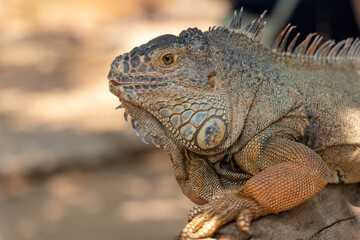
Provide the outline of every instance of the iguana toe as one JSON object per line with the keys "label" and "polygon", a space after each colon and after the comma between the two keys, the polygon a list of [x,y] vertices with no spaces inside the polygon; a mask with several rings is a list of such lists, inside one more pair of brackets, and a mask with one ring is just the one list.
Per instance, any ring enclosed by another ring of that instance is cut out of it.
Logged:
{"label": "iguana toe", "polygon": [[[212,236],[216,230],[228,222],[236,219],[239,227],[242,231],[249,233],[250,231],[250,223],[253,218],[253,214],[250,208],[252,204],[248,204],[251,200],[237,196],[234,194],[227,194],[222,196],[216,197],[209,203],[201,206],[197,206],[193,208],[190,211],[188,218],[190,218],[191,220],[185,227],[182,233],[182,240],[189,239],[197,239]],[[192,218],[191,218],[192,214],[198,214]]]}
{"label": "iguana toe", "polygon": [[[203,228],[204,223],[208,221],[214,214],[213,210],[212,212],[208,211],[210,212],[206,212],[195,217],[185,226],[182,232],[182,236],[181,240],[185,240],[191,238],[198,238],[205,237],[198,234],[200,233],[199,230]],[[203,230],[200,232],[204,232]],[[210,235],[205,235],[208,236]]]}
{"label": "iguana toe", "polygon": [[243,231],[249,233],[250,231],[250,225],[252,218],[252,214],[250,210],[248,209],[244,209],[242,210],[241,210],[237,218],[236,222],[238,227]]}

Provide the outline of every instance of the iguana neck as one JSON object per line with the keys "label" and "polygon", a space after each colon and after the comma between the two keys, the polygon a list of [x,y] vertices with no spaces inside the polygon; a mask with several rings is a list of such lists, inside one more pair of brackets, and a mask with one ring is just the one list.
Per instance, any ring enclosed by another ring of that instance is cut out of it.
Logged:
{"label": "iguana neck", "polygon": [[217,74],[222,81],[224,86],[231,100],[232,114],[232,134],[238,139],[237,144],[243,145],[248,141],[256,134],[288,113],[299,101],[298,92],[291,86],[290,75],[285,68],[280,65],[276,60],[276,55],[266,48],[257,42],[251,40],[244,35],[239,40],[239,35],[234,36],[229,34],[227,39],[221,34],[209,32],[209,42],[213,49],[212,53]]}

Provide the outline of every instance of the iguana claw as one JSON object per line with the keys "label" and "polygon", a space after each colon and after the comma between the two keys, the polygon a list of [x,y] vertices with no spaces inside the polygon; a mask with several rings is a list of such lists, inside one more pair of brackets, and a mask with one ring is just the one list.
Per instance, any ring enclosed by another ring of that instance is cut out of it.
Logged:
{"label": "iguana claw", "polygon": [[189,212],[188,217],[189,222],[182,231],[182,240],[191,239],[197,239],[212,236],[218,228],[228,222],[236,219],[237,224],[241,230],[250,234],[255,233],[250,230],[250,224],[254,214],[252,213],[250,199],[242,198],[233,194],[225,194],[227,195],[217,196],[211,200],[208,204],[193,207]]}

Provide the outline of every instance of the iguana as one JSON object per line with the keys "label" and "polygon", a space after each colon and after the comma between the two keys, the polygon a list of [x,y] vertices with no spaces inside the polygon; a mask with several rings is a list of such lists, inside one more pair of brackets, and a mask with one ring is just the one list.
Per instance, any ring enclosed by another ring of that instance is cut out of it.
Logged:
{"label": "iguana", "polygon": [[174,174],[184,194],[198,205],[191,209],[188,215],[189,222],[182,231],[182,239],[191,238],[195,239],[210,236],[221,226],[234,219],[241,230],[251,233],[250,222],[258,217],[291,209],[314,196],[329,183],[351,183],[360,181],[360,79],[358,74],[360,55],[360,40],[349,38],[336,44],[332,39],[321,44],[322,37],[311,33],[301,44],[295,45],[298,35],[289,42],[289,34],[296,27],[288,25],[281,33],[271,49],[260,44],[262,29],[266,23],[263,19],[265,12],[241,31],[242,10],[235,14],[229,27],[213,27],[204,32],[196,28],[190,28],[181,32],[179,36],[162,35],[116,58],[113,62],[108,76],[110,91],[119,98],[125,110],[125,115],[130,114],[136,133],[142,132],[144,142],[149,134],[155,144],[163,146],[172,161]]}

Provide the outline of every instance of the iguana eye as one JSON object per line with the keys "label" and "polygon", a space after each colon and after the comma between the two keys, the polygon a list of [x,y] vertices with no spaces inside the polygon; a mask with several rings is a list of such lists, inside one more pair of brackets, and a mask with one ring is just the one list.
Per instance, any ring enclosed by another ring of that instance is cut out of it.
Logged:
{"label": "iguana eye", "polygon": [[165,65],[169,65],[173,63],[175,59],[175,58],[174,54],[170,53],[168,53],[164,55],[161,57],[161,59]]}

